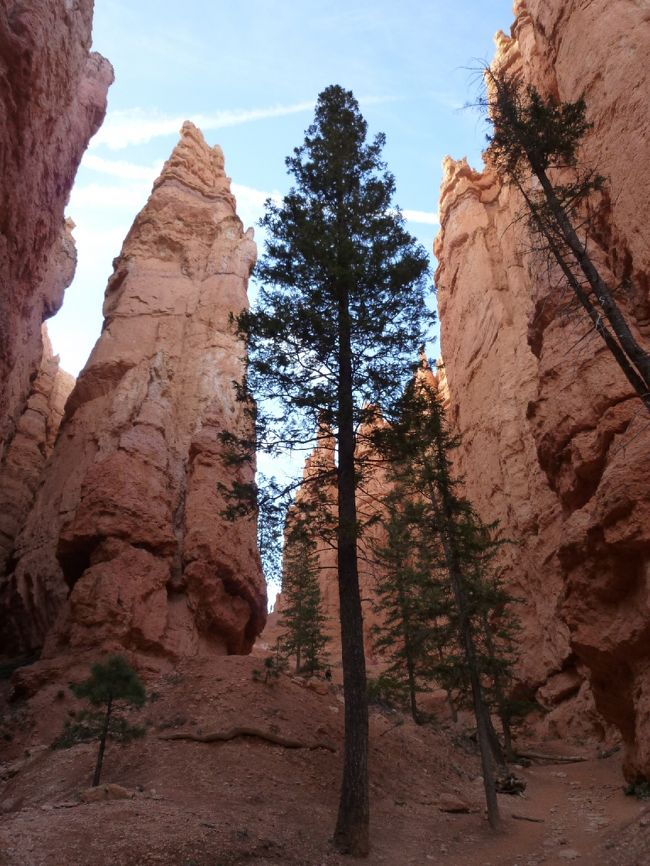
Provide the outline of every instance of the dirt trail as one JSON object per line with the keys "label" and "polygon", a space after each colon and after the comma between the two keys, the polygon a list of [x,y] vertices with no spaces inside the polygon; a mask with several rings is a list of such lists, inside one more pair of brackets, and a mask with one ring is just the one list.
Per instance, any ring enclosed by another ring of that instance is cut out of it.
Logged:
{"label": "dirt trail", "polygon": [[[119,785],[109,795],[127,798],[81,803],[78,794],[88,786],[96,748],[88,743],[62,752],[47,748],[77,704],[68,692],[60,698],[61,686],[80,673],[56,671],[30,702],[4,706],[4,731],[13,724],[11,743],[6,741],[0,798],[0,866],[216,866],[290,864],[297,866],[337,866],[354,862],[333,852],[329,840],[335,819],[340,772],[343,707],[339,691],[321,682],[313,689],[284,675],[273,687],[253,680],[252,672],[260,660],[233,657],[149,673],[147,686],[157,696],[141,714],[149,732],[143,740],[107,749],[103,782]],[[500,796],[505,831],[494,836],[483,819],[478,762],[456,730],[419,727],[398,714],[374,711],[371,720],[372,853],[366,863],[384,866],[561,866],[573,860],[584,866],[650,866],[650,807],[623,795],[619,755],[598,761],[595,747],[583,750],[594,758],[579,764],[534,766],[518,771],[527,781],[526,797]],[[223,743],[160,739],[170,732],[191,731],[198,734],[234,728],[255,727],[293,741],[332,743],[337,750],[293,748],[243,735]],[[441,812],[439,806],[452,797],[469,805],[469,814]],[[511,813],[541,819],[543,823],[515,820]],[[543,743],[543,751],[562,750],[563,744]]]}

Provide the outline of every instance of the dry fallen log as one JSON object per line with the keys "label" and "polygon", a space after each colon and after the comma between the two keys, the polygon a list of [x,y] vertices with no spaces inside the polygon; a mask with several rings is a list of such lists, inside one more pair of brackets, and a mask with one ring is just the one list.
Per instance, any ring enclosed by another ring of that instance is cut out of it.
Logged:
{"label": "dry fallen log", "polygon": [[336,749],[331,743],[320,741],[311,744],[298,740],[288,738],[254,727],[239,726],[223,731],[210,732],[205,734],[183,731],[177,731],[159,735],[160,740],[186,740],[205,743],[228,741],[240,737],[252,737],[290,749],[324,749],[335,753]]}
{"label": "dry fallen log", "polygon": [[548,763],[557,763],[561,764],[568,763],[586,762],[589,758],[582,756],[567,756],[553,755],[528,751],[522,752],[517,751],[517,757],[534,761],[538,761]]}
{"label": "dry fallen log", "polygon": [[518,820],[531,822],[536,823],[545,823],[544,819],[528,816],[516,813],[511,813],[511,818]]}

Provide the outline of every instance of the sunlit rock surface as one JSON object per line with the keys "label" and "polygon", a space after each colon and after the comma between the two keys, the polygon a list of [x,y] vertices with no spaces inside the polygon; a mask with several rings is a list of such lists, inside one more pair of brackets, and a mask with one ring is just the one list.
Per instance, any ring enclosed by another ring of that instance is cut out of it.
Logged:
{"label": "sunlit rock surface", "polygon": [[245,351],[228,318],[247,307],[247,281],[257,253],[251,229],[244,233],[225,172],[221,148],[209,148],[197,128],[186,122],[179,141],[127,237],[105,292],[103,331],[68,400],[59,439],[29,519],[18,540],[10,590],[14,640],[27,651],[45,643],[44,656],[87,647],[124,648],[179,658],[214,652],[247,652],[266,619],[266,592],[256,547],[255,520],[228,523],[221,515],[224,505],[216,484],[249,477],[223,465],[220,433],[246,431],[242,404],[236,401],[232,380],[241,380]]}
{"label": "sunlit rock surface", "polygon": [[[457,462],[469,495],[485,520],[500,520],[503,535],[514,543],[503,548],[500,562],[514,591],[523,599],[520,611],[523,623],[521,677],[551,712],[546,719],[550,730],[578,733],[600,724],[589,704],[589,688],[579,684],[585,676],[602,719],[617,726],[626,744],[626,773],[630,779],[650,774],[650,418],[586,320],[559,312],[556,275],[534,251],[519,216],[523,207],[514,190],[502,186],[489,168],[476,173],[463,161],[447,160],[441,192],[441,230],[436,243],[442,345],[454,421],[464,440]],[[650,114],[649,93],[650,11],[643,4],[597,0],[580,4],[548,0],[516,2],[512,38],[498,35],[496,63],[563,101],[585,97],[591,123],[582,158],[608,178],[609,193],[595,203],[590,248],[611,280],[620,285],[619,297],[643,343],[648,347],[650,242],[647,230],[650,191],[643,179],[650,168]]]}

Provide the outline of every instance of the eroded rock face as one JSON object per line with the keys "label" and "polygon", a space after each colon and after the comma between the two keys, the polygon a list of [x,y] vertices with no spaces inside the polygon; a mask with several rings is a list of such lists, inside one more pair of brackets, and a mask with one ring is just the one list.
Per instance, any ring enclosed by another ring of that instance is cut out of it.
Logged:
{"label": "eroded rock face", "polygon": [[15,433],[0,463],[0,574],[4,574],[8,563],[13,553],[15,540],[30,510],[45,465],[53,449],[63,415],[65,403],[74,385],[74,378],[59,368],[59,357],[54,356],[45,325],[43,325],[43,356],[25,408],[18,422]]}
{"label": "eroded rock face", "polygon": [[30,390],[30,381],[37,374],[42,354],[41,323],[60,308],[64,290],[74,275],[75,251],[64,225],[63,213],[82,154],[105,114],[107,90],[113,79],[112,67],[100,54],[90,53],[93,1],[83,0],[73,3],[62,0],[29,0],[19,3],[9,1],[0,8],[0,455],[13,436]]}
{"label": "eroded rock face", "polygon": [[[500,520],[504,536],[517,543],[503,549],[501,563],[516,594],[524,598],[522,679],[552,710],[548,720],[561,730],[585,724],[585,693],[575,676],[586,672],[597,709],[606,722],[618,726],[627,746],[626,773],[629,778],[650,775],[650,518],[650,426],[645,410],[586,321],[559,313],[554,273],[536,258],[518,216],[523,208],[514,190],[503,186],[489,168],[475,173],[462,161],[447,160],[441,194],[441,232],[436,242],[442,344],[454,420],[464,439],[458,462],[470,497],[485,520]],[[594,1],[580,4],[531,0],[516,3],[512,39],[498,35],[496,63],[566,102],[584,93],[592,128],[585,143],[583,159],[609,178],[609,193],[594,205],[594,229],[590,245],[609,277],[623,286],[619,296],[642,342],[650,346],[650,246],[643,222],[650,211],[649,187],[633,178],[650,170],[650,111],[646,97],[650,73],[645,61],[650,45],[650,13],[641,3]]]}
{"label": "eroded rock face", "polygon": [[28,523],[18,540],[12,587],[16,629],[25,648],[40,646],[47,635],[44,656],[86,647],[126,648],[173,657],[195,656],[207,651],[246,652],[265,622],[266,593],[257,552],[254,520],[227,523],[221,516],[224,504],[216,486],[236,476],[222,464],[221,431],[244,432],[245,420],[231,383],[242,378],[244,349],[228,320],[247,306],[246,284],[257,253],[251,230],[244,232],[236,211],[220,148],[208,148],[200,132],[188,122],[147,203],[127,236],[106,290],[102,333],[68,400],[63,427]]}

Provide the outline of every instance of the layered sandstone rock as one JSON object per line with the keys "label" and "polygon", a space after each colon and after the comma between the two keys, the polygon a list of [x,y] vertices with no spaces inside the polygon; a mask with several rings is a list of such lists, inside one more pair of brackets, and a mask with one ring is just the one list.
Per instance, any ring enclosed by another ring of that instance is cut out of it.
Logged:
{"label": "layered sandstone rock", "polygon": [[112,67],[101,55],[90,52],[93,0],[72,3],[61,0],[29,0],[3,3],[0,12],[0,452],[10,442],[42,358],[41,323],[61,306],[64,290],[74,274],[74,248],[64,227],[63,212],[82,154],[105,114],[107,90],[113,79]]}
{"label": "layered sandstone rock", "polygon": [[74,385],[74,378],[59,368],[59,356],[54,356],[45,325],[43,325],[43,355],[38,373],[33,383],[26,407],[18,422],[15,434],[0,463],[0,574],[6,574],[7,565],[14,551],[14,542],[29,512],[45,465],[53,449],[63,415],[65,403]]}
{"label": "layered sandstone rock", "polygon": [[180,140],[125,241],[106,290],[103,331],[68,401],[59,439],[27,525],[17,541],[11,601],[15,634],[25,649],[40,646],[47,635],[44,655],[88,647],[127,648],[176,658],[209,652],[246,652],[265,622],[266,594],[256,547],[255,521],[226,522],[221,515],[224,504],[216,486],[244,476],[223,466],[221,432],[243,433],[246,422],[231,383],[242,378],[244,349],[228,318],[247,307],[246,284],[257,253],[251,230],[244,232],[236,211],[220,148],[209,148],[197,128],[186,122]]}
{"label": "layered sandstone rock", "polygon": [[[531,692],[537,689],[561,731],[598,720],[588,709],[589,693],[579,680],[586,675],[602,718],[618,727],[627,746],[626,771],[629,778],[650,774],[650,606],[650,425],[645,412],[599,339],[581,318],[563,313],[556,286],[556,274],[537,258],[521,221],[522,202],[488,169],[475,173],[465,162],[446,161],[441,196],[441,231],[436,243],[442,343],[453,415],[464,442],[458,458],[468,494],[485,520],[500,520],[504,536],[515,543],[504,548],[501,564],[517,594],[522,597],[523,641],[521,675]],[[610,193],[594,204],[591,248],[608,276],[621,286],[618,296],[648,347],[650,246],[643,222],[650,211],[649,187],[634,180],[650,171],[649,71],[645,59],[650,49],[650,12],[637,3],[596,0],[582,4],[530,0],[516,3],[512,38],[497,36],[497,64],[565,102],[584,94],[592,127],[581,158],[608,177]]]}

